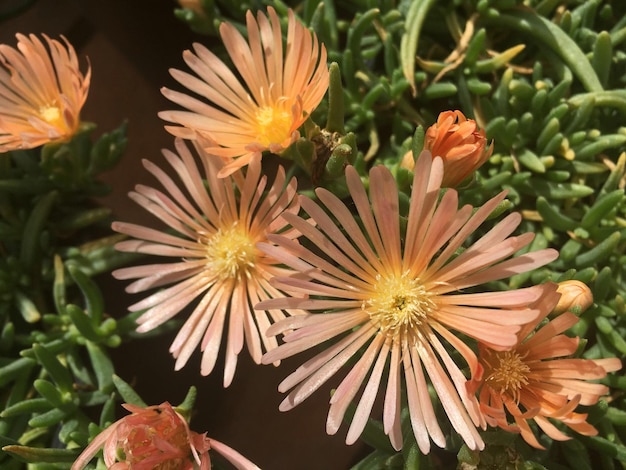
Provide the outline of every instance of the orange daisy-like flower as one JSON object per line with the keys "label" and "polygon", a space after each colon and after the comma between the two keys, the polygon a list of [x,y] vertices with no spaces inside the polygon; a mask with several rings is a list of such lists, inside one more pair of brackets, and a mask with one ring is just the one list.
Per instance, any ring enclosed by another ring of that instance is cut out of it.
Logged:
{"label": "orange daisy-like flower", "polygon": [[466,292],[475,286],[536,268],[557,258],[556,250],[546,249],[508,259],[533,239],[533,234],[510,236],[522,220],[520,214],[511,214],[459,254],[460,248],[505,197],[504,192],[476,210],[468,205],[458,209],[458,193],[451,188],[439,199],[444,162],[424,151],[417,161],[405,229],[401,227],[397,186],[389,169],[378,165],[369,172],[369,198],[359,175],[353,167],[346,168],[346,180],[358,219],[340,199],[321,187],[315,191],[324,208],[304,196],[300,201],[310,220],[286,213],[283,217],[319,250],[312,251],[283,236],[268,236],[275,245],[263,244],[262,250],[302,274],[279,277],[272,282],[279,288],[294,295],[309,294],[309,299],[289,298],[264,301],[255,308],[299,308],[311,313],[283,320],[270,327],[267,334],[285,333],[284,344],[264,355],[263,362],[271,362],[297,354],[336,337],[338,341],[305,363],[280,384],[279,391],[291,391],[279,407],[285,411],[298,405],[355,356],[359,358],[331,397],[326,432],[335,434],[353,397],[364,387],[345,441],[353,444],[362,432],[370,414],[383,376],[387,377],[383,414],[384,429],[396,450],[402,447],[400,419],[402,374],[405,380],[413,433],[422,452],[430,451],[430,438],[441,448],[447,444],[428,391],[430,381],[452,425],[472,450],[484,447],[476,426],[484,426],[475,398],[467,393],[465,376],[445,344],[456,350],[473,375],[481,375],[477,358],[463,338],[470,337],[503,351],[513,346],[521,325],[543,314],[542,307],[526,308],[556,285],[545,285],[502,292]]}
{"label": "orange daisy-like flower", "polygon": [[194,44],[194,52],[185,51],[182,58],[199,77],[177,70],[171,70],[172,76],[185,87],[211,103],[207,104],[200,99],[165,88],[161,91],[168,98],[189,111],[166,111],[159,113],[160,118],[181,126],[165,126],[168,131],[179,137],[197,140],[207,153],[221,157],[228,162],[220,172],[220,178],[248,164],[251,159],[265,150],[280,153],[299,138],[298,129],[323,98],[329,81],[325,47],[319,45],[316,36],[296,20],[293,11],[289,10],[287,39],[284,54],[280,19],[271,6],[268,10],[269,19],[259,11],[256,21],[251,11],[247,13],[248,43],[231,23],[220,24],[220,34],[235,67],[245,83],[245,88],[234,73],[208,49],[199,44]]}
{"label": "orange daisy-like flower", "polygon": [[85,75],[81,73],[74,47],[63,37],[64,44],[44,35],[48,48],[33,34],[26,36],[17,33],[18,43],[17,50],[7,45],[0,45],[0,153],[12,150],[33,148],[50,142],[67,140],[77,132],[80,122],[79,113],[87,98],[90,81],[91,72],[89,67]]}
{"label": "orange daisy-like flower", "polygon": [[425,134],[424,149],[429,150],[433,156],[438,156],[442,158],[444,163],[444,174],[442,186],[447,187],[455,187],[469,176],[491,156],[493,149],[491,144],[488,148],[485,130],[478,130],[476,122],[471,119],[467,119],[461,111],[446,111],[439,114],[437,122],[427,129]]}
{"label": "orange daisy-like flower", "polygon": [[108,469],[115,470],[147,469],[154,470],[192,470],[196,468],[207,470],[211,468],[209,450],[212,449],[220,454],[239,469],[258,469],[257,466],[223,443],[191,431],[184,417],[175,411],[169,403],[165,402],[157,406],[142,407],[128,404],[122,406],[132,413],[120,419],[96,436],[73,464],[70,470],[82,470],[93,459],[100,449],[103,449],[104,461]]}
{"label": "orange daisy-like flower", "polygon": [[[558,421],[582,435],[595,435],[598,431],[586,421],[587,415],[574,411],[578,405],[592,405],[609,392],[606,386],[588,381],[604,378],[608,372],[619,370],[622,364],[618,358],[609,358],[592,360],[568,357],[575,353],[579,344],[579,338],[568,337],[562,333],[577,323],[579,318],[570,312],[561,314],[534,332],[537,326],[552,309],[548,308],[544,315],[526,325],[519,331],[517,344],[510,351],[495,351],[483,344],[479,344],[479,359],[484,368],[483,377],[476,377],[469,389],[479,389],[479,399],[481,408],[490,426],[498,426],[508,431],[521,433],[522,438],[531,446],[543,449],[529,425],[531,420],[552,439],[561,441],[571,439],[550,421]],[[548,302],[549,307],[555,307],[560,296],[556,292]]]}
{"label": "orange daisy-like flower", "polygon": [[112,272],[117,279],[138,279],[127,287],[128,292],[135,293],[163,286],[168,287],[129,307],[133,311],[147,310],[137,319],[139,332],[147,332],[169,320],[198,298],[198,303],[176,337],[170,349],[176,359],[175,369],[181,369],[199,344],[203,353],[200,373],[207,376],[213,369],[219,352],[223,331],[228,323],[224,385],[228,387],[234,375],[237,359],[245,340],[252,358],[259,364],[263,351],[274,347],[277,341],[262,334],[272,322],[286,317],[283,311],[255,312],[252,307],[260,301],[282,294],[268,282],[271,277],[283,274],[287,271],[257,249],[256,244],[267,240],[267,234],[280,232],[288,238],[297,236],[280,216],[284,212],[298,212],[295,178],[285,187],[285,173],[281,166],[265,197],[267,177],[261,175],[260,157],[252,160],[245,177],[239,172],[221,180],[216,176],[223,165],[220,159],[202,158],[206,186],[192,155],[182,140],[177,139],[176,148],[180,156],[164,150],[165,157],[183,184],[184,191],[162,170],[144,159],[144,166],[157,178],[168,194],[139,184],[129,196],[172,229],[173,234],[129,223],[115,222],[112,229],[136,238],[116,244],[117,250],[180,258],[176,262],[123,268]]}

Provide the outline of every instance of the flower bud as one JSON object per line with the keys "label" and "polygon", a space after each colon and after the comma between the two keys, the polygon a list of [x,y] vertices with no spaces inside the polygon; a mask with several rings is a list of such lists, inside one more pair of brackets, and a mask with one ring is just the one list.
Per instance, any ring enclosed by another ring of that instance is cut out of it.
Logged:
{"label": "flower bud", "polygon": [[575,280],[570,280],[559,283],[557,290],[561,295],[560,299],[551,314],[554,315],[558,315],[566,311],[569,311],[577,315],[582,313],[593,304],[593,296],[589,287],[581,281]]}
{"label": "flower bud", "polygon": [[440,156],[444,161],[444,174],[442,187],[455,187],[469,176],[491,156],[493,149],[492,145],[487,146],[485,130],[479,130],[475,121],[464,116],[462,112],[457,111],[447,111],[440,113],[436,123],[429,127],[425,134],[424,149],[431,151],[433,157]]}

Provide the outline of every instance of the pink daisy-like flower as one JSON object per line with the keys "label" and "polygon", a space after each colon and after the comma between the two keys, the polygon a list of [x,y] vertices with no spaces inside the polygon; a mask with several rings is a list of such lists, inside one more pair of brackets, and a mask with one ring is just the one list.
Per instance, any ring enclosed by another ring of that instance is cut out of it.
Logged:
{"label": "pink daisy-like flower", "polygon": [[[378,165],[369,172],[369,197],[355,168],[346,168],[346,180],[358,219],[343,202],[324,188],[315,191],[323,207],[303,196],[300,204],[311,220],[285,213],[284,218],[319,250],[312,251],[283,236],[269,236],[274,245],[263,244],[261,248],[269,255],[309,277],[284,275],[273,280],[275,286],[294,295],[310,294],[310,299],[290,298],[264,301],[255,308],[299,308],[311,313],[283,320],[270,327],[267,334],[285,333],[284,344],[264,355],[263,362],[271,362],[291,356],[334,338],[338,341],[299,367],[278,386],[282,393],[292,389],[280,406],[281,411],[294,408],[356,356],[358,360],[340,383],[331,399],[326,432],[335,434],[352,399],[362,390],[345,442],[353,444],[363,431],[386,369],[387,375],[383,409],[383,426],[396,450],[402,447],[400,420],[401,398],[401,375],[405,378],[411,424],[418,446],[424,454],[430,451],[430,440],[442,448],[447,443],[428,392],[431,383],[450,422],[472,450],[484,447],[476,426],[485,427],[474,396],[467,393],[467,379],[461,369],[467,364],[472,377],[481,373],[477,358],[466,342],[467,336],[486,343],[498,351],[514,346],[520,326],[544,314],[542,306],[526,307],[557,287],[551,284],[500,292],[474,292],[473,287],[530,270],[554,260],[559,254],[551,248],[509,258],[532,241],[534,234],[510,236],[522,220],[520,214],[512,213],[459,254],[463,245],[506,196],[503,192],[475,211],[469,204],[459,209],[457,192],[451,188],[440,198],[440,187],[444,171],[442,160],[423,151],[416,164],[406,228],[401,225],[397,186],[389,169]],[[448,346],[457,351],[459,359],[453,359]],[[462,357],[465,364],[456,363]]]}
{"label": "pink daisy-like flower", "polygon": [[71,470],[82,470],[93,459],[100,449],[103,449],[104,462],[109,470],[149,469],[154,470],[210,470],[211,464],[209,450],[212,449],[220,454],[238,469],[258,469],[258,467],[233,449],[220,442],[198,433],[191,431],[184,417],[175,411],[169,403],[165,402],[157,406],[142,407],[128,404],[122,406],[132,413],[118,420],[95,437],[72,465]]}
{"label": "pink daisy-like flower", "polygon": [[190,151],[182,140],[177,139],[175,145],[179,156],[165,149],[164,156],[182,183],[183,190],[162,170],[145,159],[144,166],[158,179],[166,193],[139,184],[129,196],[172,229],[170,233],[128,223],[115,222],[112,229],[136,238],[116,244],[117,250],[178,258],[176,262],[132,267],[117,270],[112,273],[118,279],[137,279],[125,289],[132,294],[157,287],[168,286],[128,308],[133,311],[147,310],[137,319],[139,332],[147,332],[171,319],[196,299],[200,299],[169,349],[176,359],[175,369],[181,369],[199,344],[202,351],[201,373],[206,376],[214,369],[224,329],[228,330],[224,379],[224,386],[229,386],[234,375],[237,359],[245,341],[252,358],[259,364],[263,351],[274,348],[277,341],[262,334],[272,322],[285,318],[286,311],[255,312],[252,307],[260,301],[282,294],[268,282],[271,277],[284,275],[287,271],[257,248],[256,244],[267,240],[267,234],[280,232],[288,239],[297,235],[280,216],[284,211],[297,213],[296,182],[293,178],[285,188],[285,173],[281,166],[266,195],[267,176],[261,176],[260,158],[253,159],[245,176],[238,172],[226,178],[216,178],[223,165],[220,159],[202,158],[203,174],[199,170]]}
{"label": "pink daisy-like flower", "polygon": [[43,34],[48,48],[33,34],[28,36],[17,34],[18,43],[17,50],[7,45],[0,45],[0,153],[12,150],[33,148],[50,142],[67,140],[77,132],[80,122],[79,113],[87,98],[91,74],[90,67],[84,76],[80,71],[74,47],[63,37],[64,44]]}
{"label": "pink daisy-like flower", "polygon": [[299,138],[298,129],[317,106],[328,88],[329,76],[324,45],[318,45],[317,37],[297,21],[293,11],[289,10],[286,46],[283,53],[282,34],[279,17],[273,8],[269,7],[267,16],[258,11],[256,21],[251,11],[247,12],[248,43],[231,23],[220,24],[220,34],[233,63],[244,82],[244,87],[235,74],[214,54],[200,44],[194,44],[194,52],[188,51],[183,52],[184,60],[197,76],[175,69],[171,70],[172,76],[181,84],[210,103],[186,94],[163,88],[162,93],[171,100],[189,111],[166,111],[159,113],[160,118],[181,126],[165,126],[175,136],[198,141],[207,153],[224,158],[228,163],[220,170],[220,178],[248,164],[253,157],[267,150],[279,154]]}
{"label": "pink daisy-like flower", "polygon": [[[534,421],[540,429],[553,439],[561,441],[571,439],[550,421],[558,421],[582,435],[597,435],[597,430],[586,421],[587,414],[574,412],[578,405],[594,405],[600,397],[608,393],[608,387],[588,381],[604,378],[607,373],[621,369],[621,362],[617,357],[592,360],[571,357],[577,350],[580,340],[561,334],[580,321],[572,312],[564,312],[535,331],[536,327],[553,308],[550,308],[540,317],[526,325],[519,331],[517,344],[509,351],[494,351],[487,346],[479,343],[479,360],[484,368],[483,377],[475,377],[469,389],[479,389],[480,406],[489,425],[500,427],[508,431],[521,433],[522,438],[531,446],[543,449],[529,425],[529,421]],[[549,303],[550,307],[555,307],[560,297],[556,292]]]}

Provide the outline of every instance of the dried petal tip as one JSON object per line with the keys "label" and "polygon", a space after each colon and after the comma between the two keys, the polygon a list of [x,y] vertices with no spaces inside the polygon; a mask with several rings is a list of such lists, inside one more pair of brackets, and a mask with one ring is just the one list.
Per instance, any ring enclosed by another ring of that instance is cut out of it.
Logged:
{"label": "dried petal tip", "polygon": [[447,111],[440,113],[436,123],[428,128],[425,135],[424,149],[431,151],[433,157],[442,157],[444,164],[444,174],[442,187],[456,187],[477,169],[491,156],[493,149],[492,145],[487,146],[487,138],[484,130],[479,130],[475,121],[471,119],[467,119],[461,111]]}
{"label": "dried petal tip", "polygon": [[566,311],[569,311],[577,315],[582,313],[593,304],[593,296],[589,287],[581,281],[575,280],[570,280],[559,283],[557,291],[561,296],[556,306],[551,313],[553,315],[558,315]]}
{"label": "dried petal tip", "polygon": [[77,133],[80,124],[79,113],[86,100],[90,82],[90,69],[83,75],[79,69],[77,56],[71,44],[63,37],[64,44],[43,35],[47,46],[34,34],[28,36],[17,34],[18,44],[16,49],[0,43],[0,153],[18,149],[31,149],[51,142],[68,140]]}

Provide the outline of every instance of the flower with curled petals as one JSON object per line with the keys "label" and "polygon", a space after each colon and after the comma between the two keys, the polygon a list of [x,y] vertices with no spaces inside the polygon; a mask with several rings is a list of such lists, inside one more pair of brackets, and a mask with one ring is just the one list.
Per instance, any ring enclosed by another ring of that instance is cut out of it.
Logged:
{"label": "flower with curled petals", "polygon": [[[358,219],[342,201],[324,188],[315,190],[322,206],[303,196],[300,203],[309,220],[287,213],[283,217],[319,250],[312,251],[283,236],[268,236],[273,245],[261,244],[265,252],[301,274],[274,278],[273,285],[297,297],[307,292],[309,299],[294,297],[261,302],[256,308],[296,308],[306,310],[307,314],[277,322],[268,330],[268,334],[284,333],[284,343],[264,355],[263,363],[286,358],[335,338],[336,343],[306,362],[280,384],[279,391],[291,390],[279,407],[285,411],[299,404],[355,357],[359,358],[332,394],[326,432],[335,434],[351,401],[362,390],[345,442],[354,443],[365,427],[383,377],[387,377],[383,406],[383,426],[396,450],[402,447],[400,416],[402,375],[406,386],[410,418],[416,442],[423,453],[429,453],[431,440],[442,448],[447,440],[439,424],[427,385],[431,383],[453,427],[472,450],[485,446],[476,428],[484,426],[475,397],[467,393],[467,378],[462,370],[467,365],[472,376],[481,374],[479,362],[466,340],[470,338],[487,343],[496,350],[506,350],[515,344],[520,326],[544,314],[542,305],[532,309],[527,306],[556,287],[553,283],[501,292],[476,292],[476,286],[534,269],[555,259],[559,253],[549,248],[510,258],[533,240],[534,234],[511,235],[521,221],[521,215],[512,213],[459,254],[462,247],[505,197],[503,192],[475,210],[469,204],[459,209],[457,191],[451,188],[439,199],[444,168],[442,160],[424,151],[416,163],[406,225],[400,223],[398,189],[389,169],[376,165],[369,173],[369,197],[357,171],[351,166],[346,168],[346,181]],[[462,364],[457,364],[448,349],[455,349]]]}
{"label": "flower with curled petals", "polygon": [[202,158],[203,172],[199,170],[190,151],[181,139],[176,140],[178,154],[164,150],[164,156],[182,183],[181,188],[165,172],[149,161],[144,161],[144,166],[159,180],[166,193],[139,184],[130,194],[131,198],[166,224],[173,231],[169,233],[129,223],[115,222],[112,229],[135,238],[116,244],[117,250],[177,258],[175,262],[123,268],[112,272],[117,279],[137,279],[126,288],[129,293],[142,292],[157,287],[166,287],[128,308],[133,311],[146,310],[137,319],[139,332],[147,332],[168,321],[197,299],[193,311],[180,330],[170,349],[176,360],[175,369],[182,368],[199,344],[202,351],[201,374],[207,375],[214,369],[224,331],[227,327],[226,359],[223,384],[228,387],[234,375],[237,358],[245,342],[252,357],[258,364],[264,350],[272,349],[277,341],[262,334],[272,322],[284,318],[287,312],[276,310],[269,312],[255,312],[252,307],[260,301],[272,298],[281,293],[268,282],[270,278],[287,272],[277,262],[258,250],[256,244],[267,240],[267,234],[281,232],[287,239],[297,236],[280,216],[284,212],[297,212],[296,182],[293,178],[285,188],[285,171],[280,167],[266,194],[267,176],[261,174],[260,157],[251,161],[245,176],[240,171],[221,179],[216,177],[223,165],[220,159]]}
{"label": "flower with curled petals", "polygon": [[228,162],[220,171],[220,178],[248,164],[253,157],[267,150],[279,154],[299,138],[298,129],[321,101],[328,87],[329,79],[325,47],[319,45],[316,35],[299,23],[291,9],[288,14],[288,27],[286,43],[284,49],[280,20],[275,10],[269,6],[267,16],[259,11],[256,18],[249,10],[246,17],[248,38],[247,42],[233,25],[225,22],[220,25],[220,36],[244,85],[237,77],[217,56],[200,44],[194,44],[194,52],[184,51],[183,59],[197,76],[175,69],[171,70],[172,77],[200,98],[165,88],[162,91],[165,97],[186,109],[164,111],[158,114],[164,120],[177,125],[165,126],[169,132],[179,137],[196,140],[208,154],[224,158]]}
{"label": "flower with curled petals", "polygon": [[456,187],[484,163],[492,155],[493,145],[488,146],[485,130],[479,130],[475,121],[471,119],[467,119],[461,111],[445,111],[439,114],[436,122],[425,131],[424,149],[429,150],[433,156],[440,156],[444,163],[443,187]]}
{"label": "flower with curled petals", "polygon": [[78,130],[80,122],[79,115],[88,95],[91,71],[89,67],[84,75],[80,71],[76,54],[71,44],[63,37],[64,44],[43,34],[47,47],[34,33],[28,36],[17,34],[17,50],[7,45],[0,45],[0,153],[18,149],[30,149],[51,142],[69,140]]}
{"label": "flower with curled petals", "polygon": [[71,470],[83,470],[102,448],[104,461],[108,469],[121,470],[141,469],[160,470],[209,470],[211,466],[209,450],[213,450],[221,455],[238,468],[254,470],[259,468],[233,449],[220,442],[190,430],[186,420],[169,403],[165,402],[160,405],[144,407],[127,404],[122,406],[132,413],[112,424],[94,438],[72,465]]}
{"label": "flower with curled petals", "polygon": [[[529,425],[529,421],[534,421],[540,429],[552,439],[561,441],[571,439],[554,425],[553,421],[560,422],[574,431],[586,436],[597,435],[597,430],[586,421],[587,414],[574,412],[578,405],[594,405],[608,390],[607,386],[589,381],[604,378],[608,373],[622,368],[619,358],[587,359],[570,357],[577,351],[580,339],[561,334],[578,322],[578,317],[570,312],[564,312],[535,331],[538,324],[544,319],[545,315],[526,325],[519,331],[517,344],[508,351],[495,351],[479,342],[479,360],[484,369],[483,376],[475,378],[469,389],[478,389],[480,405],[489,425],[500,427],[511,432],[519,432],[524,440],[533,447],[543,449]],[[546,315],[556,306],[560,296],[557,291],[549,301]]]}

